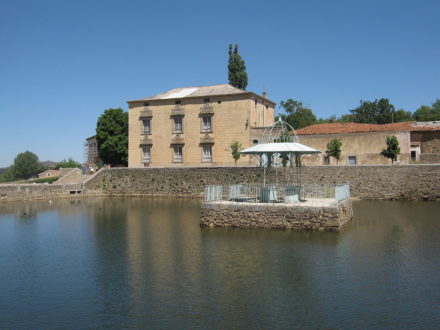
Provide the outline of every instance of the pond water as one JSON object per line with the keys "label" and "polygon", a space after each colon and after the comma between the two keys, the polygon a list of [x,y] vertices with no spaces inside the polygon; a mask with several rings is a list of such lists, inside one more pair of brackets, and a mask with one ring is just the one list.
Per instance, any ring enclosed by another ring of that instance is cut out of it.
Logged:
{"label": "pond water", "polygon": [[354,220],[339,233],[330,233],[208,228],[199,228],[200,202],[192,200],[167,200],[131,198],[90,198],[92,199],[27,202],[0,204],[0,329],[41,329],[197,328],[436,328],[440,327],[440,202],[404,202],[362,201],[354,203]]}

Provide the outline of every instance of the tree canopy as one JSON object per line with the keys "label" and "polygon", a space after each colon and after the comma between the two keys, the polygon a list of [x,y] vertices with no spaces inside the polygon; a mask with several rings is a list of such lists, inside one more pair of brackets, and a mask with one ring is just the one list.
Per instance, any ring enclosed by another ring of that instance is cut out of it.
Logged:
{"label": "tree canopy", "polygon": [[386,140],[387,148],[382,150],[381,155],[392,160],[392,165],[397,159],[397,157],[400,153],[400,149],[398,139],[394,136],[388,136]]}
{"label": "tree canopy", "polygon": [[64,160],[56,164],[55,168],[57,169],[62,168],[81,168],[81,164],[78,162],[77,162],[71,158],[68,158],[68,160],[64,159]]}
{"label": "tree canopy", "polygon": [[246,72],[246,68],[245,61],[243,60],[238,52],[238,45],[235,45],[234,50],[231,44],[229,46],[228,76],[229,84],[235,87],[245,90],[248,84],[248,77]]}
{"label": "tree canopy", "polygon": [[14,160],[12,167],[12,173],[14,178],[21,179],[27,179],[35,175],[44,170],[44,167],[40,164],[38,160],[38,156],[33,153],[28,151],[18,154]]}
{"label": "tree canopy", "polygon": [[413,117],[416,121],[435,121],[440,120],[440,99],[437,99],[435,103],[433,103],[431,107],[424,105],[423,105],[414,112]]}
{"label": "tree canopy", "polygon": [[391,123],[393,119],[393,113],[395,109],[394,105],[391,104],[387,98],[383,98],[373,101],[361,101],[361,105],[356,108],[351,110],[350,111],[353,116],[353,121],[357,123],[361,123],[384,124]]}
{"label": "tree canopy", "polygon": [[14,181],[15,179],[13,169],[10,167],[1,172],[0,175],[0,183],[9,182]]}
{"label": "tree canopy", "polygon": [[97,122],[96,137],[99,155],[102,160],[105,164],[116,165],[128,165],[128,113],[123,111],[120,107],[115,109],[107,109],[99,118]]}
{"label": "tree canopy", "polygon": [[327,148],[326,152],[329,157],[332,157],[336,159],[338,164],[341,154],[341,149],[342,143],[340,139],[334,138],[327,144]]}
{"label": "tree canopy", "polygon": [[332,115],[327,118],[319,118],[318,120],[312,110],[305,107],[302,102],[291,99],[285,101],[281,101],[281,106],[285,109],[285,114],[279,115],[282,119],[292,125],[294,129],[297,129],[314,124],[329,123],[346,123],[351,122],[373,124],[386,124],[395,122],[416,121],[436,121],[440,120],[440,98],[430,106],[424,105],[417,109],[414,113],[401,109],[395,110],[395,106],[386,98],[382,98],[374,101],[360,101],[360,105],[356,108],[348,111],[351,112],[340,116]]}
{"label": "tree canopy", "polygon": [[235,141],[231,143],[230,148],[231,154],[234,160],[236,166],[238,160],[243,156],[240,152],[243,148],[241,144],[237,141]]}
{"label": "tree canopy", "polygon": [[297,101],[292,99],[288,99],[287,101],[281,101],[281,105],[286,113],[286,115],[281,115],[283,120],[293,127],[294,130],[299,129],[316,123],[316,117],[311,109],[306,108],[301,101]]}

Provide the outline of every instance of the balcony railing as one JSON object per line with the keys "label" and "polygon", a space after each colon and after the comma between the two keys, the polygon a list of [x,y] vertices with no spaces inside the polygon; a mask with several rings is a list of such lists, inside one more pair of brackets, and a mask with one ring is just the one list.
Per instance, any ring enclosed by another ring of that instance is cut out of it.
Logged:
{"label": "balcony railing", "polygon": [[171,139],[171,144],[176,145],[180,144],[184,144],[184,138],[180,135],[179,134],[175,136]]}
{"label": "balcony railing", "polygon": [[200,112],[201,116],[203,114],[214,114],[214,107],[206,103],[200,108]]}
{"label": "balcony railing", "polygon": [[140,145],[151,145],[153,144],[152,141],[151,137],[147,136],[142,136],[144,137],[141,137],[140,141]]}
{"label": "balcony railing", "polygon": [[214,139],[211,135],[207,134],[203,135],[200,139],[200,144],[212,144],[214,143]]}
{"label": "balcony railing", "polygon": [[140,111],[140,118],[145,118],[152,117],[152,110],[147,107],[143,107],[145,108]]}
{"label": "balcony railing", "polygon": [[183,106],[179,104],[178,104],[173,108],[171,110],[171,116],[183,115],[182,116],[185,114],[185,110]]}

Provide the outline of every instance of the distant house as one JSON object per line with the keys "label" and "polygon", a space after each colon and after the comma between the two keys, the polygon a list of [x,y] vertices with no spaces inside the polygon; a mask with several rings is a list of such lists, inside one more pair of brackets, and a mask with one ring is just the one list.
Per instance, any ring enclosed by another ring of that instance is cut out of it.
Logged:
{"label": "distant house", "polygon": [[[234,166],[234,161],[231,154],[230,146],[236,140],[245,148],[257,143],[265,128],[274,123],[274,111],[275,103],[269,100],[264,92],[261,96],[249,91],[242,90],[229,85],[219,85],[177,88],[147,98],[129,101],[129,167],[149,167]],[[237,163],[241,166],[255,166],[255,161],[248,157],[242,157]]]}
{"label": "distant house", "polygon": [[38,174],[38,178],[42,178],[57,177],[59,176],[59,170],[48,170]]}
{"label": "distant house", "polygon": [[96,138],[96,136],[92,136],[87,138],[83,148],[85,148],[84,153],[85,163],[91,165],[100,163],[101,159],[100,161],[98,150]]}
{"label": "distant house", "polygon": [[308,145],[321,151],[323,153],[318,156],[309,158],[305,164],[322,165],[336,165],[336,160],[326,155],[327,145],[332,139],[337,138],[341,140],[342,144],[342,155],[337,165],[385,164],[389,164],[391,162],[379,153],[386,147],[386,138],[393,135],[397,137],[401,151],[397,161],[402,164],[406,164],[415,162],[424,163],[440,163],[440,122],[400,122],[391,124],[382,124],[334,123],[318,124],[312,125],[295,131],[300,138],[301,143]]}

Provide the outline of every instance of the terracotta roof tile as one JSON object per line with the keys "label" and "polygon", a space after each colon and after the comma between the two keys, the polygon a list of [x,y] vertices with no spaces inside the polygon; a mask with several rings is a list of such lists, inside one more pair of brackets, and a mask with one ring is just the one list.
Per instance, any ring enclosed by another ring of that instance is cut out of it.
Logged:
{"label": "terracotta roof tile", "polygon": [[353,133],[358,132],[369,132],[392,131],[433,131],[440,130],[440,122],[416,122],[402,122],[390,124],[370,124],[348,123],[331,123],[317,124],[305,127],[296,131],[297,134],[302,135],[327,134]]}

